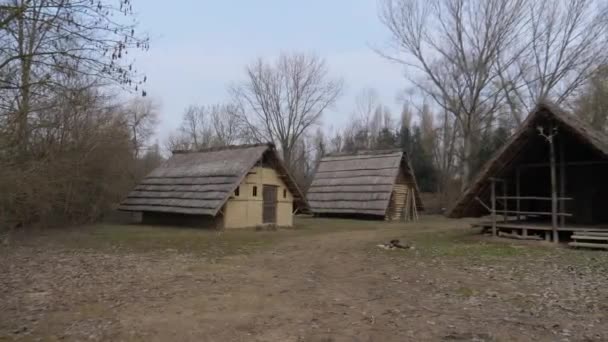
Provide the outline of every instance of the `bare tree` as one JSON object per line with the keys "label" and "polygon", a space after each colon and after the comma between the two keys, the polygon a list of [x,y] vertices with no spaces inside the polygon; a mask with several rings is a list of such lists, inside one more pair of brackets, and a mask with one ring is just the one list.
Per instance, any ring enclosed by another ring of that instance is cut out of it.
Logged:
{"label": "bare tree", "polygon": [[[133,17],[130,0],[117,2],[118,7],[103,1],[77,0],[11,0],[9,5],[13,10],[1,18],[3,24],[0,28],[0,96],[2,108],[9,117],[7,122],[13,126],[12,144],[22,152],[27,149],[30,131],[29,124],[34,112],[47,109],[39,105],[54,92],[70,83],[70,79],[77,78],[81,80],[89,78],[91,83],[108,82],[136,88],[144,79],[136,79],[137,74],[132,63],[127,60],[128,51],[132,48],[147,49],[148,41],[135,35],[136,24],[128,19]],[[124,17],[118,20],[114,16]]]}
{"label": "bare tree", "polygon": [[355,118],[358,120],[363,122],[365,126],[369,126],[371,120],[376,110],[380,104],[379,96],[376,90],[372,88],[365,88],[360,91],[356,96],[355,101]]}
{"label": "bare tree", "polygon": [[211,145],[213,138],[213,130],[211,122],[210,114],[206,107],[192,105],[187,107],[182,118],[182,124],[179,130],[182,136],[184,141],[187,141],[188,149],[196,150],[208,147]]}
{"label": "bare tree", "polygon": [[224,146],[231,145],[239,141],[241,137],[240,134],[242,132],[241,123],[242,109],[234,104],[223,104],[211,106],[211,122],[214,132],[213,144]]}
{"label": "bare tree", "polygon": [[380,19],[389,30],[396,49],[395,53],[381,52],[384,56],[409,68],[409,79],[438,105],[455,117],[460,128],[463,143],[462,184],[464,189],[471,177],[472,140],[475,124],[497,109],[501,102],[500,90],[495,86],[499,78],[498,67],[509,67],[515,59],[499,61],[502,51],[513,50],[522,25],[520,19],[524,14],[525,0],[381,0]]}
{"label": "bare tree", "polygon": [[233,104],[215,104],[217,105],[203,106],[192,105],[185,109],[180,128],[175,132],[169,136],[166,145],[169,150],[195,150],[205,148],[212,146],[224,146],[234,144],[241,140],[241,114],[241,108]]}
{"label": "bare tree", "polygon": [[126,123],[131,133],[131,139],[135,158],[139,158],[141,156],[142,150],[146,149],[155,130],[158,123],[158,104],[149,98],[134,98],[127,103],[124,109]]}
{"label": "bare tree", "polygon": [[284,160],[289,167],[293,166],[294,158],[293,153],[297,143],[312,126],[318,123],[322,113],[336,102],[342,90],[342,81],[330,78],[327,67],[324,61],[318,57],[304,54],[282,54],[275,63],[270,63],[260,58],[246,68],[247,77],[245,81],[230,88],[236,102],[243,110],[242,122],[249,136],[256,141],[269,141],[274,143],[280,148]]}
{"label": "bare tree", "polygon": [[[525,15],[522,19],[525,29],[520,36],[516,63],[510,63],[508,68],[499,68],[502,88],[511,111],[517,122],[521,123],[524,117],[539,100],[547,99],[558,104],[569,103],[581,88],[595,73],[598,67],[608,62],[608,2],[601,0],[572,0],[536,1],[528,0]],[[505,51],[502,58],[510,58],[509,51]]]}
{"label": "bare tree", "polygon": [[594,127],[608,133],[608,66],[602,66],[582,90],[580,95],[575,99],[575,105],[576,113],[588,122]]}

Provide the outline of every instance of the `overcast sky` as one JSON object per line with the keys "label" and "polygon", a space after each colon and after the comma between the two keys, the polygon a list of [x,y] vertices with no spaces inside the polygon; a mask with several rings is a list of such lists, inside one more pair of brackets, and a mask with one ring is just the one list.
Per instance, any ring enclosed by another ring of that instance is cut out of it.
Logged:
{"label": "overcast sky", "polygon": [[326,59],[332,76],[343,78],[345,83],[344,93],[336,107],[325,113],[323,119],[324,127],[339,127],[343,125],[354,108],[355,95],[364,88],[371,87],[377,90],[383,103],[391,108],[396,116],[401,105],[397,99],[406,84],[401,67],[385,60],[372,51],[371,46],[385,46],[387,39],[387,32],[378,20],[375,0],[308,0],[304,1],[284,0],[135,0],[134,5],[142,29],[151,36],[151,48],[146,54],[137,57],[137,67],[149,77],[146,89],[149,95],[161,104],[161,124],[159,130],[159,137],[161,144],[168,134],[178,126],[184,109],[190,104],[212,104],[227,100],[226,86],[231,83],[243,79],[245,66],[257,57],[274,58],[282,52],[301,52],[314,53]]}

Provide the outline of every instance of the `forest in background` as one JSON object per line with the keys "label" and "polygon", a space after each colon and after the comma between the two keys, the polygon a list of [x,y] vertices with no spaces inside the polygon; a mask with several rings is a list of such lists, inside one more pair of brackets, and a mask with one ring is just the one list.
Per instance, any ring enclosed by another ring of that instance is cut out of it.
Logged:
{"label": "forest in background", "polygon": [[333,78],[322,56],[298,52],[284,53],[274,59],[258,58],[245,67],[243,78],[228,86],[226,103],[186,106],[179,129],[159,145],[154,139],[160,109],[146,93],[146,76],[139,73],[128,53],[149,48],[149,38],[138,33],[131,1],[49,0],[4,0],[0,6],[0,202],[0,230],[34,225],[58,226],[95,221],[111,210],[144,175],[163,161],[163,150],[189,150],[242,143],[273,142],[303,189],[307,188],[320,157],[329,153],[373,149],[400,148],[408,152],[422,191],[439,193],[443,207],[467,185],[475,171],[499,148],[539,100],[551,101],[580,116],[602,131],[608,129],[608,3],[596,0],[541,2],[530,0],[379,0],[379,19],[386,27],[389,43],[376,51],[389,62],[404,66],[404,86],[409,84],[400,113],[391,113],[373,88],[361,90],[346,126],[329,130],[322,127],[323,113],[334,107],[345,86],[340,78]]}

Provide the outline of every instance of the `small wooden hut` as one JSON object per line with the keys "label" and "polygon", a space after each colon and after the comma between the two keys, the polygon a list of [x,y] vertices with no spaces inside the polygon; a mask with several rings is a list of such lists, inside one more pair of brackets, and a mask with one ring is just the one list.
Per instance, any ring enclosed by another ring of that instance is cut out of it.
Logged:
{"label": "small wooden hut", "polygon": [[490,216],[490,220],[477,224],[497,234],[520,238],[542,238],[558,242],[560,237],[569,238],[576,232],[591,232],[608,228],[608,137],[588,125],[579,118],[563,111],[551,104],[539,104],[517,131],[481,170],[460,198],[448,211],[448,216],[452,218]]}
{"label": "small wooden hut", "polygon": [[409,161],[407,154],[400,150],[361,151],[353,154],[330,154],[321,159],[311,185],[307,193],[307,198],[312,212],[317,215],[336,216],[363,216],[380,218],[393,221],[398,220],[407,221],[417,219],[419,210],[423,210],[423,206],[413,170]]}
{"label": "small wooden hut", "polygon": [[119,206],[119,210],[142,212],[143,223],[168,224],[184,224],[225,228],[253,227],[263,225],[292,226],[294,209],[307,209],[307,204],[300,190],[281,162],[273,144],[256,144],[213,148],[194,152],[182,151],[175,151],[170,159],[143,179]]}

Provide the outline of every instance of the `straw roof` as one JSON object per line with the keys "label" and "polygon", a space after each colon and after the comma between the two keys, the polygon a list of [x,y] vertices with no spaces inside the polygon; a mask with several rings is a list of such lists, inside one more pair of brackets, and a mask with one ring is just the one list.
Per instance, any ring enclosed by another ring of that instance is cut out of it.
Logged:
{"label": "straw roof", "polygon": [[264,158],[264,163],[269,160],[293,195],[296,205],[301,208],[307,208],[307,204],[298,187],[280,160],[273,144],[255,144],[206,149],[195,152],[181,151],[174,151],[171,158],[144,178],[119,206],[119,210],[132,211],[144,211],[204,215],[216,215],[232,193],[244,179],[249,171]]}
{"label": "straw roof", "polygon": [[468,188],[447,212],[447,216],[453,218],[481,216],[488,213],[476,199],[489,189],[490,183],[489,178],[497,177],[511,169],[514,164],[518,162],[518,156],[522,155],[532,138],[538,137],[537,127],[552,120],[558,125],[560,131],[569,133],[575,137],[579,143],[589,147],[601,156],[608,157],[608,137],[595,129],[575,115],[566,112],[551,103],[540,103],[529,115],[522,125],[482,168]]}
{"label": "straw roof", "polygon": [[330,154],[321,160],[307,194],[308,201],[313,212],[323,214],[364,214],[382,216],[386,214],[393,188],[400,168],[404,171],[406,177],[414,186],[417,205],[419,210],[423,208],[414,174],[406,154],[400,150],[382,150],[380,151],[363,151],[353,154]]}

